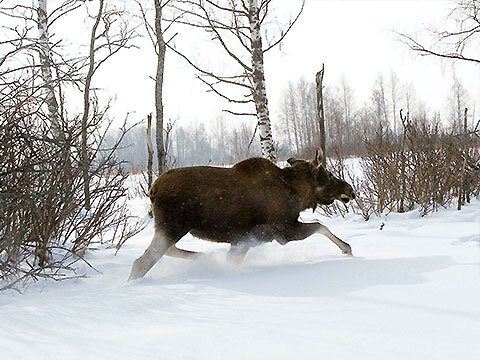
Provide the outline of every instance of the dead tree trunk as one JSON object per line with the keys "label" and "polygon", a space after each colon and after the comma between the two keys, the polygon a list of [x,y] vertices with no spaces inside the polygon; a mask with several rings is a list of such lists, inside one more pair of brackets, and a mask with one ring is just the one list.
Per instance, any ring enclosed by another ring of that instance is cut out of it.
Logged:
{"label": "dead tree trunk", "polygon": [[260,30],[260,23],[259,9],[257,0],[249,0],[249,19],[251,43],[252,67],[253,93],[253,98],[255,103],[258,120],[258,125],[261,148],[263,157],[275,162],[277,158],[273,140],[268,108],[268,102],[265,85],[264,62],[263,55],[262,40]]}
{"label": "dead tree trunk", "polygon": [[409,111],[406,116],[402,116],[403,109],[401,109],[399,114],[403,129],[403,133],[401,143],[401,149],[400,156],[401,162],[400,177],[401,175],[400,184],[400,200],[398,210],[399,214],[405,212],[406,182],[406,153],[405,155],[406,149],[407,131],[407,127],[409,123]]}
{"label": "dead tree trunk", "polygon": [[326,150],[325,127],[324,109],[323,100],[323,84],[324,68],[324,64],[322,64],[322,68],[316,75],[316,84],[317,106],[317,117],[319,125],[320,133],[320,146],[323,152],[322,165],[326,168]]}
{"label": "dead tree trunk", "polygon": [[460,150],[460,152],[463,156],[463,166],[462,166],[460,182],[458,190],[458,199],[457,210],[461,210],[462,205],[464,205],[467,194],[467,186],[466,171],[467,165],[466,167],[468,152],[468,145],[467,122],[467,116],[468,110],[466,107],[464,110],[464,119],[462,127],[460,123],[460,130],[461,132],[463,126],[464,135],[464,140],[463,149]]}
{"label": "dead tree trunk", "polygon": [[[467,159],[469,154],[470,147],[469,140],[468,127],[467,114],[468,110],[469,109],[465,108],[464,117],[464,128],[465,144],[466,148],[465,153],[465,159]],[[464,185],[464,189],[465,199],[469,204],[470,202],[470,193],[469,180],[466,174],[465,173]]]}
{"label": "dead tree trunk", "polygon": [[467,167],[467,162],[469,150],[468,137],[468,108],[464,108],[464,113],[463,126],[464,140],[462,152],[463,156],[463,165],[461,175],[461,181],[459,189],[459,194],[457,210],[461,210],[461,205],[465,205],[465,201],[470,202],[468,183],[467,174],[466,175]]}
{"label": "dead tree trunk", "polygon": [[148,156],[147,163],[148,188],[147,191],[151,188],[153,180],[153,146],[151,136],[151,130],[152,114],[147,115],[147,121],[146,140]]}
{"label": "dead tree trunk", "polygon": [[155,32],[157,47],[157,63],[155,91],[156,126],[155,124],[156,134],[156,145],[157,151],[158,171],[161,175],[165,170],[166,161],[165,160],[165,151],[163,131],[164,116],[163,111],[163,102],[162,98],[163,94],[163,83],[165,59],[166,45],[163,37],[162,28],[162,5],[159,0],[154,0],[155,8]]}
{"label": "dead tree trunk", "polygon": [[90,161],[88,150],[87,134],[88,128],[88,121],[90,110],[90,93],[91,83],[95,70],[95,42],[97,38],[96,33],[102,16],[104,4],[104,0],[100,0],[98,10],[93,27],[91,32],[89,50],[89,66],[85,80],[84,93],[84,106],[81,127],[81,152],[82,172],[84,192],[85,202],[85,209],[89,211],[91,207],[90,198],[90,173],[89,175]]}
{"label": "dead tree trunk", "polygon": [[65,139],[60,122],[59,107],[55,94],[52,71],[51,54],[49,40],[47,17],[47,0],[38,0],[38,6],[37,10],[39,37],[38,35],[39,54],[41,69],[41,75],[43,82],[44,91],[46,95],[46,102],[48,110],[48,115],[53,134],[57,140],[64,141]]}

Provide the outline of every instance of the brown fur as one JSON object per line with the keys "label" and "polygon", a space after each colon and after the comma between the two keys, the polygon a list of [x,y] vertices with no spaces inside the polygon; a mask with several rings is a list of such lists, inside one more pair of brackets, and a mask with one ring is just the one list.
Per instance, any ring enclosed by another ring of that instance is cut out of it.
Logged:
{"label": "brown fur", "polygon": [[[175,238],[190,231],[194,235],[207,240],[233,243],[238,241],[239,237],[248,232],[256,226],[264,224],[292,224],[296,222],[301,211],[314,207],[319,203],[330,203],[331,198],[319,199],[316,190],[317,185],[328,185],[327,172],[322,168],[324,173],[318,174],[319,170],[307,161],[298,160],[290,167],[281,169],[268,160],[261,158],[252,158],[241,162],[230,168],[221,168],[204,166],[180,168],[168,171],[157,179],[150,190],[150,195],[153,205],[156,226],[166,228]],[[334,179],[340,192],[349,185],[338,179]]]}
{"label": "brown fur", "polygon": [[195,253],[175,248],[175,243],[190,231],[194,236],[208,240],[233,244],[229,254],[234,259],[239,260],[246,255],[248,249],[258,243],[276,240],[282,244],[303,239],[315,233],[322,233],[338,246],[344,254],[351,254],[351,247],[331,233],[325,226],[319,223],[298,223],[299,212],[314,207],[318,204],[331,204],[336,198],[346,202],[355,197],[350,185],[335,177],[321,166],[321,158],[318,153],[312,162],[292,158],[287,161],[292,166],[281,169],[268,160],[260,158],[252,158],[241,162],[230,168],[208,167],[204,166],[180,168],[168,171],[157,179],[150,190],[149,196],[152,202],[155,224],[155,232],[151,243],[143,255],[134,261],[129,280],[133,280],[145,275],[154,264],[165,254],[180,257],[195,257]]}

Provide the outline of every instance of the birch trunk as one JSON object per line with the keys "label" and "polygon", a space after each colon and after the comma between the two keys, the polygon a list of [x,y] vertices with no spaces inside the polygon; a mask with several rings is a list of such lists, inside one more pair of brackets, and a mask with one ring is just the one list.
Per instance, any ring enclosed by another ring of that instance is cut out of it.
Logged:
{"label": "birch trunk", "polygon": [[258,4],[257,0],[249,0],[249,19],[251,42],[252,66],[252,78],[254,87],[253,98],[255,103],[257,116],[260,141],[263,157],[275,162],[276,156],[274,145],[268,108],[268,101],[266,92],[263,53],[262,41],[260,29],[260,20]]}
{"label": "birch trunk", "polygon": [[157,43],[157,69],[156,73],[155,96],[156,122],[156,137],[157,157],[159,174],[162,174],[165,170],[165,150],[163,134],[163,124],[164,120],[162,95],[163,91],[164,67],[166,47],[164,40],[162,30],[162,9],[161,0],[154,0],[155,8],[155,31]]}
{"label": "birch trunk", "polygon": [[316,84],[317,106],[317,117],[319,125],[320,133],[320,146],[323,152],[322,164],[326,169],[326,150],[325,127],[324,107],[323,100],[323,83],[324,69],[324,65],[322,65],[322,69],[316,74]]}
{"label": "birch trunk", "polygon": [[56,139],[63,142],[65,139],[60,122],[59,113],[59,106],[55,94],[55,89],[53,83],[51,56],[49,41],[47,10],[47,0],[38,0],[38,6],[37,10],[39,35],[38,38],[39,54],[41,69],[41,73],[48,111],[48,115],[53,134]]}

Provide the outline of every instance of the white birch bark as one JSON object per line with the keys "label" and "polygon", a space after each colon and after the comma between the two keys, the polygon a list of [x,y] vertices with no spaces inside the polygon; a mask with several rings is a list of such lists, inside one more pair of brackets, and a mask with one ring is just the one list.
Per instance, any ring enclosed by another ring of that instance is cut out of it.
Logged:
{"label": "white birch bark", "polygon": [[55,89],[53,83],[52,69],[50,45],[49,44],[48,24],[47,11],[47,0],[38,0],[37,6],[38,28],[38,40],[39,54],[41,69],[41,73],[48,111],[48,115],[53,133],[56,139],[60,140],[64,140],[65,138],[61,127],[59,115],[59,106],[55,94]]}
{"label": "white birch bark", "polygon": [[258,121],[258,127],[261,147],[263,157],[275,162],[276,160],[276,153],[274,145],[268,107],[268,101],[266,92],[264,68],[263,53],[258,2],[257,0],[249,0],[249,19],[251,42],[252,64],[252,77],[254,88],[253,96],[255,104]]}

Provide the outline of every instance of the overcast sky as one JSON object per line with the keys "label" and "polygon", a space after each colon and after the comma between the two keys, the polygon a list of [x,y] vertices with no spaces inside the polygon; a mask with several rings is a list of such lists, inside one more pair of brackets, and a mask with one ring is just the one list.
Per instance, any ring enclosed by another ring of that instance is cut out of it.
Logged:
{"label": "overcast sky", "polygon": [[[333,86],[340,84],[342,77],[346,78],[359,105],[369,99],[373,83],[379,72],[387,76],[392,71],[396,72],[402,82],[412,83],[415,87],[417,95],[424,101],[429,109],[437,109],[447,114],[444,106],[452,81],[452,64],[435,59],[416,56],[400,41],[392,30],[415,34],[431,26],[441,26],[454,3],[446,0],[408,1],[379,0],[375,1],[307,0],[303,14],[285,41],[281,50],[272,51],[265,58],[267,88],[273,120],[277,117],[277,109],[281,90],[286,87],[289,80],[295,81],[302,76],[311,80],[324,62],[326,67],[325,84]],[[97,81],[108,84],[109,91],[116,96],[116,114],[135,109],[137,113],[134,117],[142,117],[153,109],[153,81],[147,77],[155,74],[155,56],[146,42],[142,50],[124,52]],[[225,106],[213,94],[205,92],[206,88],[194,79],[194,72],[180,59],[169,53],[166,63],[165,94],[164,98],[166,115],[170,117],[179,117],[180,124],[192,121],[208,121],[218,115]],[[480,67],[469,64],[457,64],[454,69],[471,96],[472,102],[478,102],[480,86]],[[202,53],[202,42],[189,45],[201,57],[216,62],[215,53]],[[276,0],[294,11],[298,0]],[[178,34],[179,40],[189,38],[184,34]]]}

